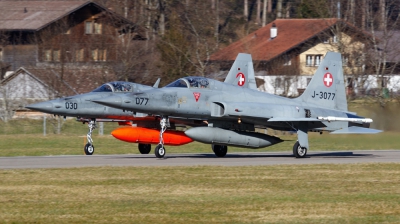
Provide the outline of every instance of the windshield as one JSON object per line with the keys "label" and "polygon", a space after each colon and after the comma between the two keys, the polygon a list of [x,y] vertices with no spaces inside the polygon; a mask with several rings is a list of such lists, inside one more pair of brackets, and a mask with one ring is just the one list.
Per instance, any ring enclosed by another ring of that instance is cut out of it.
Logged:
{"label": "windshield", "polygon": [[117,82],[112,82],[104,84],[101,86],[92,91],[93,92],[132,92],[133,89],[130,83],[126,82],[116,81]]}
{"label": "windshield", "polygon": [[207,78],[201,77],[185,77],[187,78],[182,78],[175,81],[171,83],[164,87],[172,87],[191,88],[209,88],[209,81]]}

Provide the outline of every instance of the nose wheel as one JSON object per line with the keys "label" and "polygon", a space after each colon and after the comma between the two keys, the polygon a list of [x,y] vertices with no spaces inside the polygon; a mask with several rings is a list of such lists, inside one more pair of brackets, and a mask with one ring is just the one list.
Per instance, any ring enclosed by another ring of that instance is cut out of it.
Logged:
{"label": "nose wheel", "polygon": [[87,134],[87,142],[89,142],[85,145],[84,150],[85,155],[92,155],[94,153],[94,149],[92,137],[92,133],[93,131],[96,127],[96,121],[93,119],[88,122],[89,132]]}
{"label": "nose wheel", "polygon": [[84,148],[85,155],[92,155],[94,152],[94,146],[92,144],[88,143],[87,143]]}

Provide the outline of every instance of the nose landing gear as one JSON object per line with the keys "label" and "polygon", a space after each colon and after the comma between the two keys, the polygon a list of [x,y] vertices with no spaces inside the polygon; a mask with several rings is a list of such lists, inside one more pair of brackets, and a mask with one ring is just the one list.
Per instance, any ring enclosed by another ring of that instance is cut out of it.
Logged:
{"label": "nose landing gear", "polygon": [[93,119],[88,122],[89,132],[87,134],[87,142],[89,142],[85,145],[84,150],[85,155],[92,155],[94,153],[94,149],[92,137],[91,138],[93,130],[96,128],[96,121]]}

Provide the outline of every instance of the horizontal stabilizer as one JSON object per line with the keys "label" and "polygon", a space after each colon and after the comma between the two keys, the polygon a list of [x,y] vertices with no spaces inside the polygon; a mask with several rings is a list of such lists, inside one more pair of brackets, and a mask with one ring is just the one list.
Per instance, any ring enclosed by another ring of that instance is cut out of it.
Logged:
{"label": "horizontal stabilizer", "polygon": [[360,127],[355,126],[351,126],[351,127],[346,128],[334,131],[329,134],[374,134],[382,132],[382,130],[373,129]]}

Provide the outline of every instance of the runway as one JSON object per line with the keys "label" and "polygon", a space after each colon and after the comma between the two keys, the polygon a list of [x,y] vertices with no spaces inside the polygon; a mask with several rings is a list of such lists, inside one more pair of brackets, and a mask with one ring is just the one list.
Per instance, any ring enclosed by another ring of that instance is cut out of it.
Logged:
{"label": "runway", "polygon": [[279,164],[338,164],[361,163],[378,163],[400,162],[400,150],[381,150],[377,151],[367,150],[361,151],[346,151],[340,152],[334,151],[323,151],[319,152],[315,151],[309,152],[306,158],[298,159],[294,158],[292,154],[288,152],[239,153],[231,153],[222,158],[216,157],[213,153],[201,154],[167,154],[165,158],[161,159],[157,159],[154,154],[143,155],[137,154],[112,155],[72,156],[49,156],[15,157],[0,157],[0,169],[60,168],[83,167],[110,166],[194,166],[205,165],[228,166],[276,165]]}

